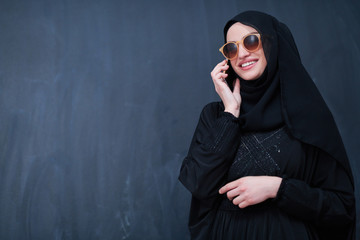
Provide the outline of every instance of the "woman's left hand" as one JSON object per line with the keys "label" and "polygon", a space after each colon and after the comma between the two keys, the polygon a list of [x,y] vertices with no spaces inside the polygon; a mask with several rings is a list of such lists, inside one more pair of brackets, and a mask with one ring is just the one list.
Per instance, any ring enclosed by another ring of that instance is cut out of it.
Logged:
{"label": "woman's left hand", "polygon": [[225,185],[219,191],[220,194],[227,194],[227,198],[232,201],[234,205],[238,205],[240,208],[244,208],[248,206],[257,204],[262,202],[270,198],[275,198],[276,196],[282,180],[282,178],[273,176],[248,176],[236,180]]}

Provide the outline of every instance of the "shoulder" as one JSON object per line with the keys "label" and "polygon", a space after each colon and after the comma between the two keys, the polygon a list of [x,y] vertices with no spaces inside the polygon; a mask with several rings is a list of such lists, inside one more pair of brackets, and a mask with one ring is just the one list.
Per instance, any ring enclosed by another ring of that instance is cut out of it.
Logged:
{"label": "shoulder", "polygon": [[205,105],[202,110],[199,119],[199,123],[201,123],[207,125],[211,125],[211,123],[215,121],[218,118],[221,111],[221,102],[212,102]]}
{"label": "shoulder", "polygon": [[210,116],[215,116],[215,117],[219,115],[220,113],[224,111],[224,106],[222,102],[213,102],[206,104],[203,108],[201,113],[201,117],[202,116],[206,115],[205,116],[209,115]]}

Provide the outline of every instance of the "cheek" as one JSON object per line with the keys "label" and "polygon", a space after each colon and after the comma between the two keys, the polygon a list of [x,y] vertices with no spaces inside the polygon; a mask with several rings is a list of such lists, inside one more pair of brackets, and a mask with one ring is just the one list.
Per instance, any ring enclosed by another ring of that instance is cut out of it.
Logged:
{"label": "cheek", "polygon": [[265,57],[263,58],[262,59],[262,68],[265,69],[267,65],[267,61]]}
{"label": "cheek", "polygon": [[260,57],[262,64],[262,68],[264,68],[265,69],[267,65],[267,61],[263,51],[262,49],[260,53]]}
{"label": "cheek", "polygon": [[263,59],[263,69],[265,69],[267,65],[267,61],[265,57]]}

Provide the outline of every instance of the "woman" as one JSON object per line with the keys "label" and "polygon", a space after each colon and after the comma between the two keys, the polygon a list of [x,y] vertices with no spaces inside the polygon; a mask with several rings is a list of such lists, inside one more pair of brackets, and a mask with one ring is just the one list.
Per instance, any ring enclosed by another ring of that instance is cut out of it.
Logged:
{"label": "woman", "polygon": [[259,12],[249,11],[237,15],[227,23],[224,29],[225,45],[220,49],[226,59],[215,66],[211,74],[216,90],[222,101],[208,104],[204,107],[187,156],[183,161],[179,179],[192,194],[189,226],[192,239],[332,239],[352,239],[355,214],[353,180],[348,161],[343,144],[331,114],[322,98],[302,64],[293,38],[288,28],[273,17]]}

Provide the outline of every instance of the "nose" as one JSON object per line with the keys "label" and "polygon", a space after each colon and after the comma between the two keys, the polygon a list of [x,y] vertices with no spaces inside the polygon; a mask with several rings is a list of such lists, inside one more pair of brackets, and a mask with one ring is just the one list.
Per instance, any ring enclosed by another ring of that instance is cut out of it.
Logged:
{"label": "nose", "polygon": [[246,56],[250,55],[250,52],[247,51],[242,45],[243,44],[238,44],[238,58],[242,59],[243,58],[248,57]]}

